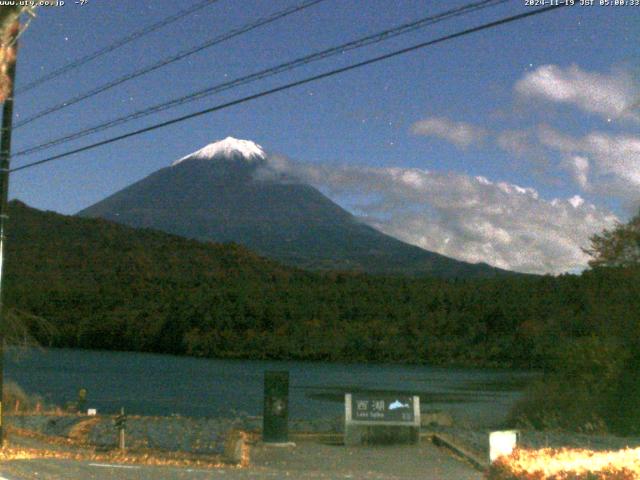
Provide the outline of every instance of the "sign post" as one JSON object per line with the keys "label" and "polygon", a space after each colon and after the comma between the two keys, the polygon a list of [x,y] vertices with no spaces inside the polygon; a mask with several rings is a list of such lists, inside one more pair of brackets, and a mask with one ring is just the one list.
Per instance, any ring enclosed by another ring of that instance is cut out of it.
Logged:
{"label": "sign post", "polygon": [[288,405],[289,373],[286,371],[266,371],[264,379],[264,400],[263,423],[263,441],[266,443],[283,444],[288,442]]}
{"label": "sign post", "polygon": [[120,413],[115,420],[115,426],[119,433],[119,449],[124,452],[126,448],[125,439],[125,435],[127,416],[126,418],[124,407],[122,407]]}
{"label": "sign post", "polygon": [[345,445],[380,444],[390,444],[394,443],[409,444],[419,443],[420,417],[420,397],[400,394],[372,392],[361,392],[353,394],[345,393]]}

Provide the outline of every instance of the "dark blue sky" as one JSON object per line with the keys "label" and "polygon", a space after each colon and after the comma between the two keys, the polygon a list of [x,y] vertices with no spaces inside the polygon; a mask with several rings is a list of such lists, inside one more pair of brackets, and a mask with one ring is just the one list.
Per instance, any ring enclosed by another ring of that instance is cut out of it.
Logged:
{"label": "dark blue sky", "polygon": [[[565,8],[455,40],[81,154],[12,175],[10,195],[38,208],[72,214],[200,147],[229,135],[258,142],[267,150],[292,158],[314,183],[340,203],[387,232],[411,242],[459,258],[524,270],[554,272],[579,269],[585,260],[579,249],[593,232],[611,224],[614,215],[624,221],[639,204],[635,191],[640,184],[639,62],[640,6]],[[212,48],[15,130],[14,151],[223,81],[468,2],[412,0],[329,0]],[[18,120],[117,77],[293,4],[292,0],[220,0],[202,10],[16,98]],[[20,41],[17,87],[196,2],[90,0],[82,7],[69,0],[63,8],[41,8]],[[323,71],[529,9],[524,0],[514,1],[442,23],[385,42],[323,61],[27,157],[14,158],[14,166]]]}

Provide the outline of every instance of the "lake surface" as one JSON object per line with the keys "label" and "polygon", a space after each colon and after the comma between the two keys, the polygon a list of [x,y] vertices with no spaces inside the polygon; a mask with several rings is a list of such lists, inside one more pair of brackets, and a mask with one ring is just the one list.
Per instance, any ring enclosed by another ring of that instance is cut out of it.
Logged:
{"label": "lake surface", "polygon": [[87,388],[87,406],[97,408],[99,412],[114,413],[123,405],[129,414],[164,415],[177,414],[198,417],[235,415],[239,412],[254,415],[262,415],[264,370],[286,370],[290,372],[290,418],[309,419],[336,417],[343,413],[344,393],[365,390],[394,391],[420,396],[423,410],[448,410],[456,417],[481,426],[498,425],[525,387],[537,375],[530,372],[507,370],[445,368],[409,365],[367,364],[345,364],[309,362],[228,360],[203,359],[139,353],[76,350],[68,349],[23,350],[9,349],[5,363],[5,378],[16,382],[28,392],[42,396],[46,402],[62,405],[77,398],[78,388]]}

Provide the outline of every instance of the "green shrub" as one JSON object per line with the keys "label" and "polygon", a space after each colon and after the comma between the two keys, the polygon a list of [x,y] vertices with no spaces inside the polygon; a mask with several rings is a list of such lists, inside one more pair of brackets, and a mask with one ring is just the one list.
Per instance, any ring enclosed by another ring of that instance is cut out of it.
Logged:
{"label": "green shrub", "polygon": [[630,350],[619,340],[612,338],[603,338],[592,336],[564,342],[556,350],[553,358],[549,363],[554,367],[529,389],[523,400],[517,403],[510,416],[512,423],[543,429],[562,429],[587,432],[600,432],[610,430],[617,431],[614,412],[618,412],[620,405],[619,393],[622,384],[628,381],[628,369],[631,358]]}

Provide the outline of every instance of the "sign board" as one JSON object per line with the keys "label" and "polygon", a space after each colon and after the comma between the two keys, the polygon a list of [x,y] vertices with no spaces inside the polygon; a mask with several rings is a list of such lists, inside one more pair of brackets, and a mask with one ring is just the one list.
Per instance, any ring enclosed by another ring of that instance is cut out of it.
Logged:
{"label": "sign board", "polygon": [[345,394],[345,416],[346,424],[361,425],[384,425],[407,426],[420,426],[420,404],[419,397],[399,394],[370,392]]}

